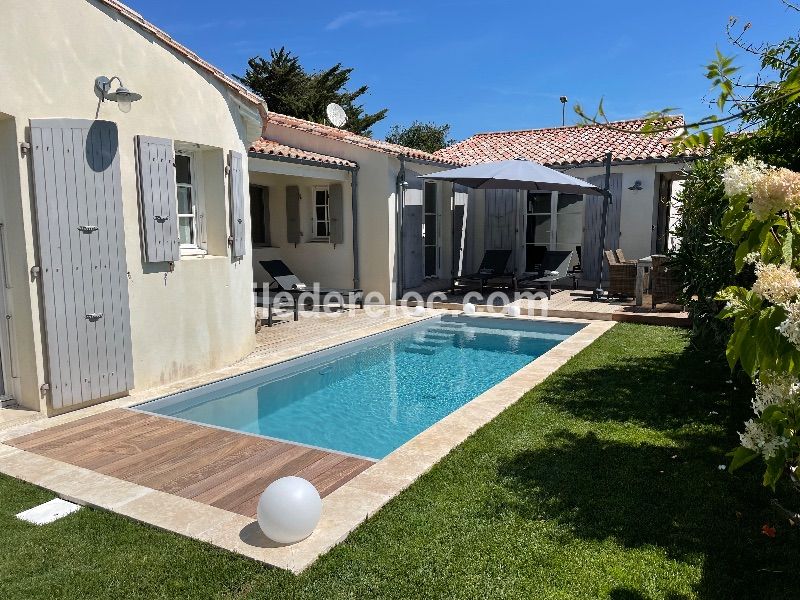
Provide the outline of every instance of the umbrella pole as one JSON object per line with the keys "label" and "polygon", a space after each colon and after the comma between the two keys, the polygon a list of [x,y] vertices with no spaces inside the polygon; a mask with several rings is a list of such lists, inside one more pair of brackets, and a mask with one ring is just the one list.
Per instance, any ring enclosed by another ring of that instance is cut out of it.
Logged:
{"label": "umbrella pole", "polygon": [[610,189],[611,163],[612,159],[612,153],[608,152],[605,157],[605,183],[603,193],[603,202],[600,237],[600,267],[598,277],[597,286],[593,293],[592,300],[599,300],[603,298],[605,294],[602,285],[604,266],[604,253],[605,249],[608,208],[612,200]]}

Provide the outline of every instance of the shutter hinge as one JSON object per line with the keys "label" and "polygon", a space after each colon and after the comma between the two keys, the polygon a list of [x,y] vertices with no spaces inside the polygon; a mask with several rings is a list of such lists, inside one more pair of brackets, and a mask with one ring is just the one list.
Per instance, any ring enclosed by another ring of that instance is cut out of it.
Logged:
{"label": "shutter hinge", "polygon": [[50,385],[49,383],[45,383],[40,386],[40,391],[43,395],[44,394],[50,390]]}
{"label": "shutter hinge", "polygon": [[36,279],[40,276],[41,272],[41,268],[38,266],[32,266],[30,270],[31,276],[35,279]]}
{"label": "shutter hinge", "polygon": [[31,152],[32,147],[30,143],[26,142],[21,142],[20,145],[20,154],[22,158],[29,156]]}

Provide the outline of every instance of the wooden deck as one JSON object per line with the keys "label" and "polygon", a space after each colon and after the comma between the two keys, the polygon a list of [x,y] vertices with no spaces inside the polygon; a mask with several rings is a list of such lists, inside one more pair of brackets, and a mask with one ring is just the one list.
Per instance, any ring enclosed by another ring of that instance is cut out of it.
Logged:
{"label": "wooden deck", "polygon": [[249,517],[255,517],[258,498],[268,484],[281,477],[295,475],[308,479],[324,497],[369,467],[374,462],[336,453],[219,429],[124,409],[113,410],[10,440],[5,443],[24,450],[147,487],[190,499]]}

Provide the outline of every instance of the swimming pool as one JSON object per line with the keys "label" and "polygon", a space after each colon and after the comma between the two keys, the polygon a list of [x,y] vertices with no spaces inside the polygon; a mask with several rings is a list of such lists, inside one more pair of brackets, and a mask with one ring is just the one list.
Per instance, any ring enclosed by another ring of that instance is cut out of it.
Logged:
{"label": "swimming pool", "polygon": [[139,410],[378,460],[583,328],[582,324],[493,317],[448,315],[429,319],[217,382],[138,405]]}

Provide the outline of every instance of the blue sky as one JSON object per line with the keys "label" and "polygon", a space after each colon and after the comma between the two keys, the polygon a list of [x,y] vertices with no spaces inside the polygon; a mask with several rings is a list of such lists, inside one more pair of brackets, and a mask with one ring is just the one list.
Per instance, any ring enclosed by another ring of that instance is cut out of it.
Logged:
{"label": "blue sky", "polygon": [[[302,0],[293,2],[255,2],[243,0],[127,0],[131,7],[227,73],[243,74],[248,58],[284,45],[300,57],[305,67],[314,70],[339,62],[354,68],[353,83],[369,85],[370,93],[363,99],[368,111],[389,107],[389,117],[374,128],[375,137],[383,137],[391,124],[406,124],[415,119],[451,123],[454,138],[462,139],[475,132],[561,125],[560,94],[569,96],[567,122],[574,122],[573,102],[594,109],[602,96],[610,118],[627,118],[668,106],[677,107],[690,118],[708,114],[703,66],[713,57],[716,46],[732,52],[725,38],[725,25],[732,14],[752,23],[749,37],[754,41],[778,40],[798,30],[800,15],[785,8],[779,0],[677,0],[667,3],[638,0],[584,1],[462,0],[387,2]],[[755,64],[744,52],[736,51],[745,74],[755,72]]]}

